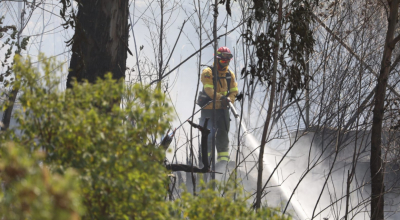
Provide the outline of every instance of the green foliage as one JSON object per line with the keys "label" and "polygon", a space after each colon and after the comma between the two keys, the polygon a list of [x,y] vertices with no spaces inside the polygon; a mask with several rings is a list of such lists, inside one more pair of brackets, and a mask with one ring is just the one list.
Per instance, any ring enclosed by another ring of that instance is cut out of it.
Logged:
{"label": "green foliage", "polygon": [[[22,134],[18,137],[14,136],[14,141],[21,143],[28,149],[42,149],[46,151],[47,155],[44,161],[50,166],[52,171],[62,174],[69,168],[75,168],[80,173],[81,195],[87,210],[87,218],[101,219],[110,218],[120,219],[125,218],[144,218],[161,219],[167,209],[165,204],[157,204],[164,202],[167,184],[166,171],[162,163],[165,155],[165,151],[155,145],[153,139],[164,133],[171,118],[170,110],[161,91],[157,90],[151,92],[138,85],[129,88],[121,82],[115,82],[109,73],[104,80],[100,80],[95,84],[84,83],[80,84],[75,82],[72,90],[60,91],[58,87],[60,81],[49,74],[57,66],[53,60],[49,60],[43,66],[44,75],[40,75],[37,71],[33,69],[29,60],[22,61],[18,56],[14,68],[17,79],[17,85],[23,93],[19,99],[23,109],[17,116]],[[120,101],[123,94],[132,99],[124,101],[125,108],[120,108]]]}
{"label": "green foliage", "polygon": [[258,220],[256,219],[283,220],[290,220],[291,218],[287,216],[283,216],[277,209],[265,208],[261,209],[256,213],[250,209],[247,199],[243,195],[241,188],[234,188],[235,184],[233,182],[229,182],[225,185],[216,183],[218,190],[212,190],[212,182],[206,185],[202,183],[202,189],[196,197],[186,191],[179,200],[175,201],[175,210],[179,210],[180,216],[174,216],[178,219],[189,219],[193,220],[198,219],[217,219],[221,220],[236,219],[238,220],[243,219],[251,219]]}
{"label": "green foliage", "polygon": [[[7,48],[5,55],[3,60],[0,60],[2,67],[7,69],[4,72],[0,73],[0,82],[6,87],[14,82],[15,78],[11,77],[12,72],[12,68],[14,61],[11,54],[21,54],[22,50],[26,50],[27,45],[29,40],[29,37],[22,38],[20,43],[18,39],[18,31],[16,27],[12,25],[13,26],[3,26],[4,16],[0,18],[0,39],[4,42],[0,45],[0,49]],[[5,35],[8,36],[6,40],[2,40]],[[16,49],[13,51],[14,47]]]}
{"label": "green foliage", "polygon": [[[272,0],[252,0],[254,17],[250,18],[247,22],[247,27],[243,36],[248,46],[254,47],[257,59],[247,67],[243,68],[242,75],[245,77],[249,76],[252,82],[259,80],[271,84],[273,70],[274,54],[274,48],[279,43],[280,47],[277,60],[279,64],[277,81],[278,87],[277,91],[286,90],[289,92],[290,98],[294,98],[297,91],[305,89],[306,84],[311,78],[306,73],[307,53],[311,54],[313,50],[314,40],[313,33],[310,24],[312,24],[312,11],[314,6],[319,4],[317,0],[307,1],[309,0],[292,1],[284,8],[281,21],[278,20],[279,6],[278,1]],[[280,39],[277,43],[275,38],[278,33],[278,25],[281,25]],[[265,26],[266,28],[260,30],[260,26]]]}
{"label": "green foliage", "polygon": [[83,212],[79,195],[78,177],[74,171],[70,169],[66,170],[63,175],[55,174],[50,173],[48,166],[44,165],[39,165],[38,161],[42,159],[44,155],[38,151],[28,154],[26,149],[12,142],[1,143],[0,154],[1,159],[0,164],[0,178],[4,187],[0,194],[0,216],[4,219],[41,219],[45,220],[58,219],[78,219]]}
{"label": "green foliage", "polygon": [[163,165],[165,154],[164,149],[156,145],[154,140],[164,134],[171,119],[171,110],[165,100],[164,94],[159,90],[152,91],[139,85],[127,86],[122,82],[113,80],[111,74],[93,84],[75,82],[72,90],[61,91],[58,86],[61,81],[50,74],[58,66],[53,59],[39,58],[44,61],[41,73],[33,68],[30,60],[23,60],[17,56],[14,68],[17,79],[15,85],[23,92],[19,98],[22,109],[16,113],[20,132],[18,136],[12,129],[0,135],[1,148],[0,179],[4,186],[1,196],[0,207],[0,218],[11,219],[186,219],[230,219],[234,216],[238,219],[288,219],[279,215],[277,211],[268,208],[255,213],[249,209],[244,196],[238,196],[235,201],[233,194],[242,195],[240,191],[235,190],[232,183],[223,188],[224,194],[208,189],[203,190],[195,197],[186,192],[177,201],[166,201],[168,185],[167,171]]}

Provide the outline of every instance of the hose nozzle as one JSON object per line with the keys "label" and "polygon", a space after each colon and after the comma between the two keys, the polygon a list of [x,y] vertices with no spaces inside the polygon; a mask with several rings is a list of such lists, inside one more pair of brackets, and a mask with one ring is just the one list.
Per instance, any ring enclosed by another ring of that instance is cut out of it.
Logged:
{"label": "hose nozzle", "polygon": [[229,106],[231,110],[233,115],[234,115],[235,118],[238,118],[239,116],[239,115],[236,110],[232,103],[230,102],[229,101]]}

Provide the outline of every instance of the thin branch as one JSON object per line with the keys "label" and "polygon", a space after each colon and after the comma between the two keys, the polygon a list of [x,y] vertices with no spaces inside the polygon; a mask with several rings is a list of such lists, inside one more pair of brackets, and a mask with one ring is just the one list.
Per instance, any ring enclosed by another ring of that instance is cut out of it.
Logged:
{"label": "thin branch", "polygon": [[[155,80],[150,83],[150,85],[151,85],[165,78],[166,77],[178,68],[183,64],[186,62],[198,53],[213,43],[214,41],[212,40],[206,44],[198,50],[184,60],[171,70],[162,76],[161,79]],[[245,19],[235,27],[228,32],[220,35],[216,38],[218,39],[229,34],[235,30],[241,25],[245,23],[248,20],[246,19]]]}

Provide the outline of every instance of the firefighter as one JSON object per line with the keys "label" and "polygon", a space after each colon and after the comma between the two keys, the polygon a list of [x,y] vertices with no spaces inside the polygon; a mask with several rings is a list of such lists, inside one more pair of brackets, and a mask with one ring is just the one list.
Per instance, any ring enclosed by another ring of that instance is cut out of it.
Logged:
{"label": "firefighter", "polygon": [[215,105],[216,113],[216,130],[212,129],[213,125],[213,101],[201,110],[200,124],[203,125],[206,118],[210,118],[208,124],[208,128],[212,131],[208,137],[208,156],[211,156],[212,143],[212,139],[216,137],[217,162],[217,166],[225,164],[229,161],[229,136],[228,138],[230,124],[229,111],[228,107],[230,102],[233,104],[238,91],[237,82],[236,82],[234,73],[229,68],[229,64],[233,56],[229,48],[224,46],[219,48],[217,51],[217,67],[218,75],[216,88],[214,88],[212,67],[208,67],[204,69],[201,75],[201,81],[203,85],[204,91],[210,99],[214,99],[214,90],[216,89]]}

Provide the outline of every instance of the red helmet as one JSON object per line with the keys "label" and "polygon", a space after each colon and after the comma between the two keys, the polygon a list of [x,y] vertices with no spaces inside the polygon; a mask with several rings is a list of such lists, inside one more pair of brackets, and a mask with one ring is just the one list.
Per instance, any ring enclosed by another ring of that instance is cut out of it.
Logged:
{"label": "red helmet", "polygon": [[229,48],[224,46],[222,47],[220,47],[217,51],[217,58],[220,59],[225,60],[229,60],[233,58],[233,56]]}

